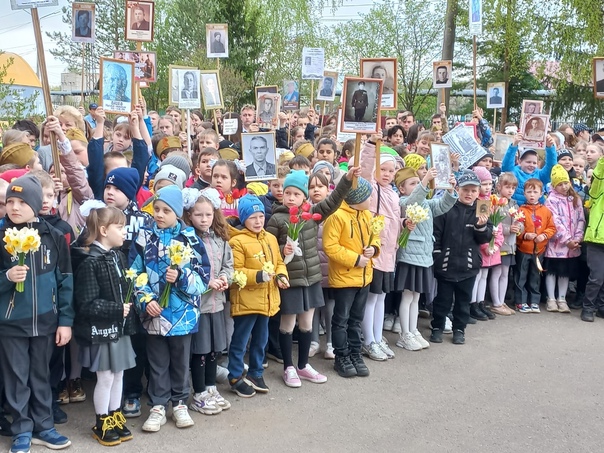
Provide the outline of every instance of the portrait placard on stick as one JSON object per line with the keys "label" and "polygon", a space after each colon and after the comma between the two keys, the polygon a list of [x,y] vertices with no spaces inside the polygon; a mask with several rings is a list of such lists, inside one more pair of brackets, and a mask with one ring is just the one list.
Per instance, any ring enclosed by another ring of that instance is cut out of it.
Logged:
{"label": "portrait placard on stick", "polygon": [[222,108],[224,108],[223,98],[218,70],[209,70],[207,71],[201,71],[201,83],[203,99],[204,110],[212,110]]}
{"label": "portrait placard on stick", "polygon": [[440,61],[433,62],[433,88],[439,89],[444,88],[452,88],[452,60],[444,60]]}
{"label": "portrait placard on stick", "polygon": [[298,83],[293,80],[285,80],[283,86],[283,110],[297,110],[299,107],[299,90]]}
{"label": "portrait placard on stick", "polygon": [[535,148],[544,149],[549,125],[549,120],[550,116],[545,114],[530,114],[526,113],[522,115],[519,133],[523,134],[523,140],[519,141],[519,146],[527,148]]}
{"label": "portrait placard on stick", "polygon": [[335,100],[337,80],[338,80],[338,72],[332,71],[324,71],[322,79],[317,92],[316,101],[323,101],[332,102]]}
{"label": "portrait placard on stick", "polygon": [[361,71],[360,73],[363,78],[383,79],[383,86],[381,106],[381,110],[396,110],[397,106],[397,58],[377,58],[375,59],[360,59]]}
{"label": "portrait placard on stick", "polygon": [[261,132],[257,133],[241,133],[243,159],[246,165],[245,176],[245,181],[263,181],[277,178],[277,158],[274,132]]}
{"label": "portrait placard on stick", "polygon": [[604,99],[604,57],[597,57],[593,59],[593,77],[594,97],[597,99]]}
{"label": "portrait placard on stick", "polygon": [[482,34],[482,0],[470,0],[469,15],[469,20],[470,36],[476,36]]}
{"label": "portrait placard on stick", "polygon": [[207,58],[228,58],[229,54],[228,28],[228,24],[206,24],[206,38]]}
{"label": "portrait placard on stick", "polygon": [[134,62],[135,68],[135,81],[138,82],[151,83],[156,82],[156,52],[114,51],[113,57],[117,59]]}
{"label": "portrait placard on stick", "polygon": [[323,78],[324,66],[324,48],[314,48],[304,47],[302,54],[302,79],[307,80],[319,80]]}
{"label": "portrait placard on stick", "polygon": [[94,43],[95,39],[95,3],[72,3],[72,41],[77,42],[90,43]]}
{"label": "portrait placard on stick", "polygon": [[505,108],[506,99],[505,98],[505,82],[499,82],[495,83],[487,83],[487,109],[496,109]]}
{"label": "portrait placard on stick", "polygon": [[359,133],[364,134],[369,133],[377,133],[378,125],[378,119],[380,116],[381,94],[383,82],[381,79],[370,79],[351,77],[346,77],[344,81],[342,95],[342,101],[343,111],[341,132]]}
{"label": "portrait placard on stick", "polygon": [[468,130],[463,122],[457,125],[457,126],[442,137],[443,142],[449,145],[451,153],[456,153],[460,155],[460,168],[465,169],[469,168],[483,156],[486,154],[486,150],[477,142]]}
{"label": "portrait placard on stick", "polygon": [[181,69],[183,72],[198,70],[194,67],[179,66],[175,65],[169,65],[169,105],[179,104],[180,99],[181,85],[180,87],[181,78],[179,77]]}
{"label": "portrait placard on stick", "polygon": [[434,179],[433,188],[440,189],[451,189],[452,187],[450,180],[452,173],[452,165],[449,145],[437,143],[431,143],[431,164],[437,171],[437,175]]}
{"label": "portrait placard on stick", "polygon": [[58,0],[10,0],[12,10],[25,9],[37,8],[49,6],[58,6]]}
{"label": "portrait placard on stick", "polygon": [[185,70],[181,69],[177,71],[179,82],[179,87],[180,91],[179,94],[178,107],[182,109],[196,109],[201,108],[200,83],[200,71],[196,69],[189,69]]}
{"label": "portrait placard on stick", "polygon": [[271,93],[265,92],[258,95],[256,114],[256,122],[260,128],[269,129],[276,129],[278,122],[278,116],[280,109],[281,96],[277,93]]}
{"label": "portrait placard on stick", "polygon": [[126,13],[125,36],[125,40],[144,42],[149,42],[153,41],[154,31],[154,10],[155,4],[153,1],[141,0],[126,0]]}
{"label": "portrait placard on stick", "polygon": [[526,115],[539,114],[543,113],[543,101],[535,100],[523,100],[522,106],[522,110],[521,114],[522,116]]}
{"label": "portrait placard on stick", "polygon": [[514,140],[514,135],[502,134],[494,134],[494,144],[495,150],[493,160],[496,161],[501,162],[507,150]]}
{"label": "portrait placard on stick", "polygon": [[132,111],[133,101],[135,93],[134,72],[134,63],[116,59],[102,57],[100,64],[100,93],[99,95],[103,109],[108,113],[127,114]]}

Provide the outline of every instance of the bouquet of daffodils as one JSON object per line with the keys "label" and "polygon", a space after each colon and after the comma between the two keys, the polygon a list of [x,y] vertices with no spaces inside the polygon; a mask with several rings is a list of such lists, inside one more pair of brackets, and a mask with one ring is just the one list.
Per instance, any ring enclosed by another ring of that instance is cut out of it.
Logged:
{"label": "bouquet of daffodils", "polygon": [[145,272],[137,276],[135,269],[128,269],[125,274],[125,278],[129,283],[128,291],[126,297],[123,302],[126,304],[130,303],[135,288],[139,289],[145,286],[148,282],[148,276]]}
{"label": "bouquet of daffodils", "polygon": [[305,203],[300,207],[293,206],[289,208],[290,220],[288,226],[288,230],[287,234],[286,245],[291,244],[294,249],[294,254],[285,256],[284,259],[285,265],[292,261],[294,256],[302,256],[302,251],[299,245],[299,235],[305,223],[311,219],[317,222],[322,221],[322,217],[319,213],[310,214],[311,205],[309,203]]}
{"label": "bouquet of daffodils", "polygon": [[[193,256],[193,249],[189,246],[177,241],[172,241],[170,245],[167,247],[169,260],[170,260],[170,269],[182,269],[187,264],[188,264]],[[165,286],[159,301],[160,308],[168,308],[170,293],[172,287],[172,283],[167,283]]]}
{"label": "bouquet of daffodils", "polygon": [[[7,229],[4,237],[5,247],[9,254],[18,259],[18,265],[22,267],[25,263],[25,256],[30,252],[34,253],[40,248],[41,240],[38,231],[35,229],[26,227],[21,229],[13,228]],[[20,292],[24,292],[24,282],[18,282],[16,285],[16,291]]]}
{"label": "bouquet of daffodils", "polygon": [[243,289],[246,286],[247,282],[247,277],[245,273],[241,271],[235,270],[232,277],[232,282],[238,285],[239,286],[239,290]]}
{"label": "bouquet of daffodils", "polygon": [[284,283],[281,277],[277,275],[275,275],[275,271],[276,269],[274,264],[270,261],[264,260],[265,256],[263,252],[260,252],[256,254],[255,253],[254,258],[258,259],[262,265],[262,271],[266,272],[269,276],[275,276],[280,282]]}
{"label": "bouquet of daffodils", "polygon": [[524,222],[526,218],[523,212],[519,210],[519,209],[515,207],[511,207],[508,212],[508,214],[512,217],[513,221],[513,222],[517,222],[521,223]]}
{"label": "bouquet of daffodils", "polygon": [[[429,208],[425,208],[417,203],[414,203],[406,207],[406,219],[416,225],[424,221],[428,220],[429,216]],[[411,232],[406,226],[398,239],[398,244],[400,248],[406,248]]]}
{"label": "bouquet of daffodils", "polygon": [[372,241],[375,236],[379,236],[385,227],[385,220],[383,215],[377,215],[372,218],[370,225],[370,230],[369,245]]}

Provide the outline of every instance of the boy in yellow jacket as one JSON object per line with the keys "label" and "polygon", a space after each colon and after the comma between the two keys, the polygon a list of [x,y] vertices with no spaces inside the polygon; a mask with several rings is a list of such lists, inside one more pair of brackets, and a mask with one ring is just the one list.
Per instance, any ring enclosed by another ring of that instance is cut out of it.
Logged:
{"label": "boy in yellow jacket", "polygon": [[[257,392],[268,393],[269,389],[263,380],[263,365],[265,350],[268,340],[268,319],[279,311],[280,295],[278,288],[285,289],[289,287],[287,270],[282,258],[277,238],[264,230],[265,216],[264,205],[256,196],[246,195],[238,200],[238,217],[244,229],[230,231],[232,236],[229,242],[233,251],[234,267],[233,285],[230,291],[231,312],[234,322],[234,330],[229,349],[228,377],[233,391],[241,397],[253,397]],[[244,357],[249,339],[249,370],[246,378],[243,378],[244,366]]]}
{"label": "boy in yellow jacket", "polygon": [[334,368],[341,377],[368,376],[369,370],[363,360],[361,353],[361,327],[370,284],[373,276],[372,258],[378,255],[380,246],[379,235],[371,236],[370,225],[372,217],[368,209],[372,188],[371,184],[363,178],[358,178],[358,187],[350,191],[339,209],[325,221],[323,232],[323,247],[329,262],[329,287],[333,289],[335,305],[332,321],[332,341],[336,357]]}

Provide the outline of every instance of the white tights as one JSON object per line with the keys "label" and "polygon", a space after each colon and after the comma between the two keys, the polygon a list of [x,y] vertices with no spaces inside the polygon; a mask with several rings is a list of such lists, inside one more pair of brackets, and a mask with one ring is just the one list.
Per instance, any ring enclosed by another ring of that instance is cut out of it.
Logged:
{"label": "white tights", "polygon": [[569,278],[567,277],[556,276],[552,274],[546,274],[545,281],[548,299],[555,299],[556,278],[557,279],[558,289],[558,299],[565,299],[567,292],[569,284]]}
{"label": "white tights", "polygon": [[489,284],[490,291],[493,307],[501,307],[505,302],[505,297],[508,285],[509,271],[510,266],[504,265],[500,265],[491,269],[491,274]]}
{"label": "white tights", "polygon": [[94,391],[93,400],[96,414],[101,415],[109,414],[110,411],[114,411],[120,408],[121,402],[123,382],[123,371],[115,373],[109,370],[107,371],[96,371],[97,381]]}
{"label": "white tights", "polygon": [[489,268],[481,268],[475,280],[472,295],[472,299],[471,303],[484,302],[486,292],[488,272],[489,272]]}
{"label": "white tights", "polygon": [[382,333],[384,318],[384,303],[386,295],[385,293],[375,294],[369,292],[365,308],[364,317],[361,326],[365,345],[368,345],[374,342],[380,343],[382,339]]}
{"label": "white tights", "polygon": [[420,293],[409,291],[411,290],[404,290],[399,309],[399,314],[402,332],[403,334],[416,331],[417,329],[417,324],[419,308],[419,303]]}

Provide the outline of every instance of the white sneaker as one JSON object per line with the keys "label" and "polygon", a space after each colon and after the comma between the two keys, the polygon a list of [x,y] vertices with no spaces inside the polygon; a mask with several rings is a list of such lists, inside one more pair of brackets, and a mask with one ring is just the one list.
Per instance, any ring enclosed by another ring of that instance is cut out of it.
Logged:
{"label": "white sneaker", "polygon": [[228,381],[228,369],[222,366],[218,365],[217,367],[216,378],[216,382],[223,384],[227,383]]}
{"label": "white sneaker", "polygon": [[151,407],[150,414],[148,418],[143,425],[142,428],[143,431],[152,432],[156,432],[160,431],[161,426],[165,424],[167,421],[165,413],[165,408],[161,405]]}
{"label": "white sneaker", "polygon": [[400,336],[396,343],[396,346],[412,351],[418,351],[422,349],[421,344],[417,341],[413,333],[409,332],[401,335]]}
{"label": "white sneaker", "polygon": [[188,412],[187,406],[180,400],[178,406],[173,406],[173,410],[172,417],[176,424],[176,428],[185,428],[190,427],[194,425],[194,421],[190,416]]}
{"label": "white sneaker", "polygon": [[386,355],[388,359],[392,359],[396,357],[394,352],[389,346],[385,338],[383,336],[382,339],[378,344],[381,349]]}
{"label": "white sneaker", "polygon": [[208,390],[203,392],[194,394],[193,399],[190,405],[190,409],[201,413],[205,415],[212,415],[219,414],[223,409],[218,405],[213,396]]}
{"label": "white sneaker", "polygon": [[324,355],[324,358],[328,360],[332,360],[335,359],[335,355],[333,347],[331,343],[327,343],[326,348]]}
{"label": "white sneaker", "polygon": [[388,314],[387,314],[384,319],[383,328],[384,331],[392,331],[393,326],[394,322],[394,315]]}
{"label": "white sneaker", "polygon": [[312,341],[309,350],[309,357],[313,357],[319,352],[320,348],[320,346],[318,342]]}
{"label": "white sneaker", "polygon": [[210,386],[209,388],[208,386],[208,391],[212,396],[217,405],[224,411],[229,409],[231,406],[230,402],[223,397],[218,391],[216,387],[217,386]]}
{"label": "white sneaker", "polygon": [[426,340],[424,339],[419,330],[414,330],[416,331],[412,332],[417,342],[421,345],[423,349],[429,348],[430,347],[430,343]]}
{"label": "white sneaker", "polygon": [[449,318],[448,315],[445,319],[445,327],[443,331],[444,334],[451,334],[453,333],[452,322]]}
{"label": "white sneaker", "polygon": [[362,345],[362,353],[369,357],[371,359],[377,361],[387,361],[388,357],[376,342],[373,342],[369,345]]}
{"label": "white sneaker", "polygon": [[399,334],[403,331],[402,330],[399,317],[396,317],[393,325],[392,332],[395,333]]}

